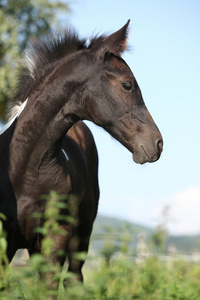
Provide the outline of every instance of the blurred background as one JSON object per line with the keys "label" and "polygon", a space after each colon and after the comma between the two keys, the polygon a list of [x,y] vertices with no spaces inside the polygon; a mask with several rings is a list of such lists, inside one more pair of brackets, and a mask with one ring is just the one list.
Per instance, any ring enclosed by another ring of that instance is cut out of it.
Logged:
{"label": "blurred background", "polygon": [[87,122],[93,133],[99,153],[99,173],[101,194],[99,208],[99,215],[106,217],[112,217],[152,228],[163,222],[163,211],[167,213],[167,227],[171,235],[194,235],[200,233],[200,112],[200,2],[196,0],[170,0],[166,1],[152,0],[96,1],[90,0],[62,1],[46,1],[41,0],[27,1],[12,1],[0,0],[0,26],[1,30],[0,49],[0,109],[1,127],[6,122],[5,113],[8,105],[12,98],[12,90],[16,83],[16,67],[30,38],[36,36],[42,36],[48,32],[60,28],[74,27],[81,36],[89,38],[97,34],[110,34],[119,29],[130,19],[129,46],[130,50],[125,53],[123,57],[132,70],[140,87],[146,104],[161,132],[164,140],[164,149],[160,160],[152,164],[138,165],[133,162],[131,153],[108,135],[105,131]]}

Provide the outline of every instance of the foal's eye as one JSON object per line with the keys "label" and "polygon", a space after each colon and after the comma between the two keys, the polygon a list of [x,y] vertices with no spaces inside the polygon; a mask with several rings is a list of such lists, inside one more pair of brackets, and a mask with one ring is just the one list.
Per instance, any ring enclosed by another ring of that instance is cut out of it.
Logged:
{"label": "foal's eye", "polygon": [[130,81],[124,81],[126,82],[121,82],[122,87],[126,90],[128,91],[132,89],[132,82]]}

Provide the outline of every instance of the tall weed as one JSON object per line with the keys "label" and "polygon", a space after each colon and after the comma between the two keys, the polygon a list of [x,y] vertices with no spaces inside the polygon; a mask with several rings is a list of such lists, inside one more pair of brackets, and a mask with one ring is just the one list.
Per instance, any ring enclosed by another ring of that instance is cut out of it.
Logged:
{"label": "tall weed", "polygon": [[[37,232],[43,236],[42,249],[42,254],[33,255],[28,261],[26,266],[16,267],[9,267],[6,252],[7,243],[2,221],[6,219],[1,214],[0,228],[0,300],[12,300],[16,299],[29,300],[42,300],[55,298],[61,300],[108,300],[127,300],[131,299],[154,300],[200,300],[200,265],[186,262],[181,260],[175,261],[161,261],[160,257],[155,255],[151,255],[139,263],[131,254],[135,253],[131,246],[132,233],[128,225],[120,232],[117,242],[112,240],[112,229],[107,230],[106,238],[103,249],[101,249],[99,254],[95,254],[94,258],[87,258],[90,260],[89,267],[83,269],[85,280],[84,284],[78,283],[72,275],[66,272],[66,266],[63,271],[58,264],[51,264],[51,257],[54,253],[55,236],[59,233],[60,235],[68,233],[65,231],[60,231],[59,223],[60,221],[73,223],[77,221],[73,218],[76,208],[67,206],[63,202],[63,196],[59,196],[55,192],[51,192],[48,196],[46,211],[42,216],[44,221],[42,227],[37,229]],[[71,209],[70,216],[59,213]],[[67,279],[68,283],[67,288],[64,287],[62,282]],[[83,252],[76,257],[83,258]],[[58,255],[66,255],[62,250]],[[41,215],[35,214],[34,218],[41,217]],[[57,290],[57,282],[59,282],[59,290]],[[76,200],[71,199],[73,204]]]}

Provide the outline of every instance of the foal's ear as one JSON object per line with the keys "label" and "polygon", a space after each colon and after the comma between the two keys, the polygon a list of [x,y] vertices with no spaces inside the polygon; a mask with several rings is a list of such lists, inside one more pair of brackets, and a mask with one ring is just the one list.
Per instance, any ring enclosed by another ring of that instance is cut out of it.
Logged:
{"label": "foal's ear", "polygon": [[107,37],[102,41],[98,44],[96,46],[94,50],[98,53],[100,57],[104,57],[105,53],[112,53],[117,56],[121,56],[121,52],[122,53],[126,50],[128,33],[128,26],[130,22],[130,20],[128,20],[126,24],[120,29]]}

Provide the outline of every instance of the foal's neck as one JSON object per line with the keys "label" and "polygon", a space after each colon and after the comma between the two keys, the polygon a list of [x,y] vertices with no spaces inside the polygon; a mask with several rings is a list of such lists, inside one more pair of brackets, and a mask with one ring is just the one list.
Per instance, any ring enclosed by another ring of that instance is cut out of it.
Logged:
{"label": "foal's neck", "polygon": [[[71,88],[71,80],[66,80],[64,76],[54,76],[54,74],[50,74],[41,84],[38,88],[33,91],[29,97],[27,104],[19,117],[11,143],[10,148],[10,156],[16,161],[18,165],[24,166],[25,164],[28,169],[38,169],[46,154],[53,156],[57,155],[61,148],[63,139],[68,130],[79,120],[83,118],[81,112],[82,111],[80,95],[83,97],[83,83],[77,81],[76,88]],[[74,80],[72,85],[75,85]]]}

